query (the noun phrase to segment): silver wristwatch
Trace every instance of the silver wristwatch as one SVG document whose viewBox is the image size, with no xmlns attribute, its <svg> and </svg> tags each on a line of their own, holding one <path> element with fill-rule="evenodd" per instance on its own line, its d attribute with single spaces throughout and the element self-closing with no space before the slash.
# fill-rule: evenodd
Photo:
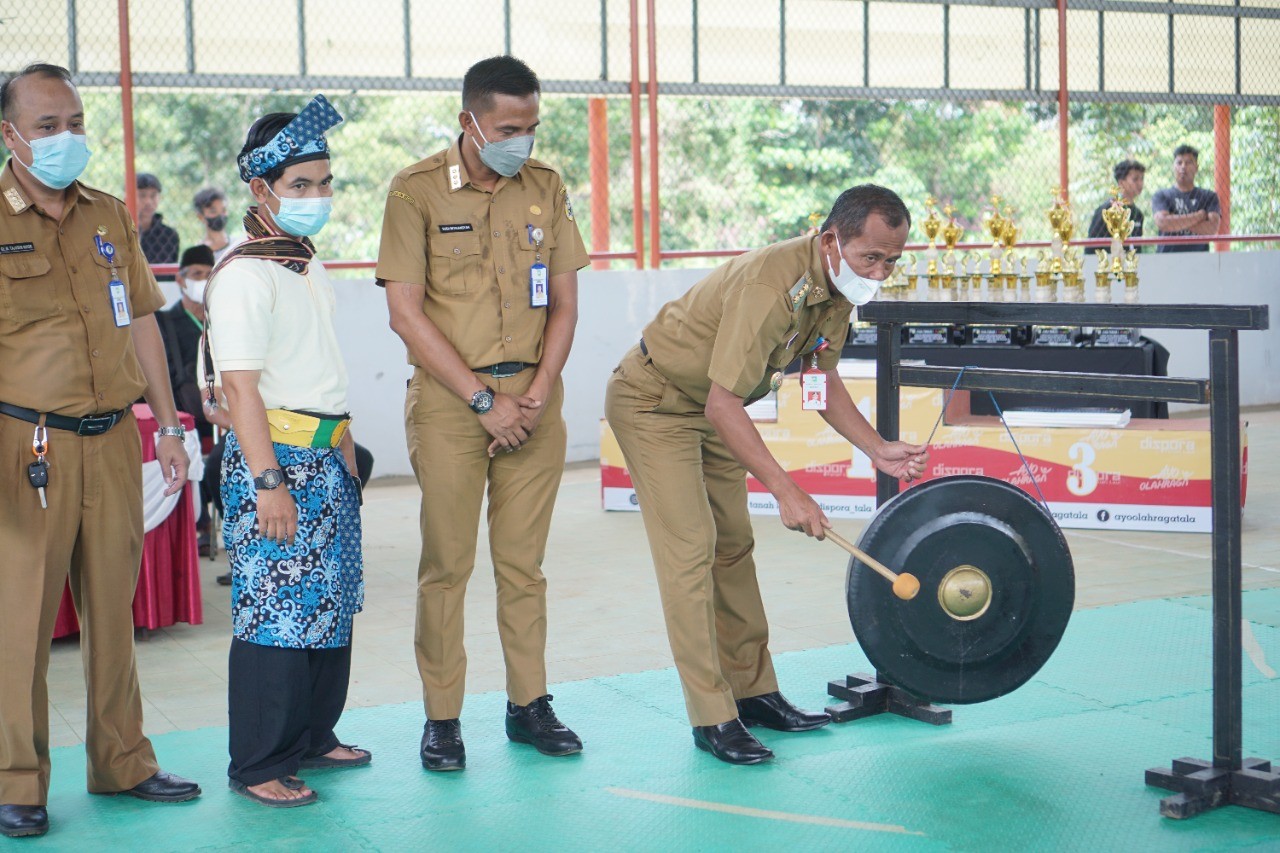
<svg viewBox="0 0 1280 853">
<path fill-rule="evenodd" d="M 494 402 L 494 394 L 490 388 L 487 387 L 474 393 L 470 401 L 469 406 L 474 413 L 482 415 L 488 412 L 492 409 Z"/>
<path fill-rule="evenodd" d="M 181 425 L 175 426 L 161 426 L 157 431 L 157 436 L 172 436 L 181 440 L 185 440 L 185 428 Z"/>
</svg>

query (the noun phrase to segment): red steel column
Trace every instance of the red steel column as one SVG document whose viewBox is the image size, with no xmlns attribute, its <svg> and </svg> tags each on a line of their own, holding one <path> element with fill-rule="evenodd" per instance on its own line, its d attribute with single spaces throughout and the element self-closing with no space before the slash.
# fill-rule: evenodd
<svg viewBox="0 0 1280 853">
<path fill-rule="evenodd" d="M 1215 170 L 1214 168 L 1215 190 L 1221 204 L 1221 218 L 1219 233 L 1225 235 L 1231 234 L 1230 216 L 1231 196 L 1231 142 L 1231 107 L 1227 105 L 1215 105 L 1214 110 Z M 1229 251 L 1231 244 L 1225 241 L 1217 241 L 1215 246 L 1217 252 Z"/>
<path fill-rule="evenodd" d="M 136 222 L 137 212 L 137 200 L 135 162 L 135 150 L 129 12 L 129 0 L 118 0 L 121 104 L 124 162 L 124 198 L 127 207 Z"/>
<path fill-rule="evenodd" d="M 593 252 L 608 252 L 610 245 L 609 165 L 607 100 L 602 97 L 588 99 L 589 163 L 591 194 L 591 234 Z M 601 270 L 610 268 L 610 261 L 593 261 L 593 269 Z"/>
<path fill-rule="evenodd" d="M 641 128 L 639 33 L 639 0 L 630 0 L 631 68 L 630 92 L 631 98 L 631 156 L 633 176 L 633 220 L 635 261 L 638 269 L 644 269 L 644 231 L 643 214 L 644 208 L 642 167 Z"/>
<path fill-rule="evenodd" d="M 1067 19 L 1066 10 L 1067 0 L 1057 0 L 1058 22 L 1058 55 L 1059 77 L 1058 103 L 1059 125 L 1060 184 L 1064 200 L 1069 200 L 1068 104 L 1067 65 Z"/>
<path fill-rule="evenodd" d="M 650 190 L 649 228 L 650 246 L 650 265 L 656 269 L 660 267 L 661 259 L 660 211 L 659 194 L 659 163 L 658 102 L 656 46 L 656 17 L 655 0 L 647 0 L 648 71 L 649 155 Z"/>
</svg>

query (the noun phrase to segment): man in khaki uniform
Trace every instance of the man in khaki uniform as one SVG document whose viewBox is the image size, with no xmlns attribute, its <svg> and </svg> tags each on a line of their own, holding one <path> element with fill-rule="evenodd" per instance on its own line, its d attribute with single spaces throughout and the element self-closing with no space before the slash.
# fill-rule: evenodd
<svg viewBox="0 0 1280 853">
<path fill-rule="evenodd" d="M 911 219 L 896 193 L 866 184 L 842 193 L 818 236 L 794 238 L 732 259 L 661 310 L 614 372 L 607 390 L 606 411 L 636 489 L 655 564 L 669 636 L 697 746 L 730 763 L 753 764 L 773 756 L 744 726 L 756 724 L 783 731 L 806 731 L 829 723 L 828 715 L 795 709 L 779 692 L 768 648 L 768 627 L 756 579 L 745 475 L 748 470 L 776 496 L 784 525 L 821 539 L 830 524 L 824 513 L 773 458 L 743 407 L 781 385 L 783 369 L 799 356 L 825 390 L 822 417 L 885 472 L 910 480 L 924 473 L 924 447 L 884 441 L 857 411 L 836 370 L 854 304 L 868 301 L 901 255 Z"/>
<path fill-rule="evenodd" d="M 201 793 L 196 784 L 159 771 L 151 744 L 144 735 L 133 641 L 132 603 L 140 565 L 143 536 L 140 443 L 130 405 L 143 393 L 162 427 L 156 451 L 171 495 L 185 486 L 187 463 L 160 334 L 152 313 L 164 303 L 122 202 L 76 181 L 88 159 L 83 106 L 66 69 L 35 64 L 6 81 L 0 93 L 0 134 L 12 156 L 0 175 L 0 495 L 0 742 L 0 835 L 40 835 L 48 829 L 49 737 L 46 677 L 53 626 L 68 577 L 79 618 L 88 698 L 86 738 L 88 789 L 94 793 L 128 793 L 146 800 L 181 801 Z"/>
<path fill-rule="evenodd" d="M 577 271 L 589 262 L 563 182 L 554 169 L 529 158 L 538 121 L 540 86 L 535 74 L 515 57 L 499 56 L 475 64 L 464 76 L 460 134 L 452 146 L 400 172 L 390 184 L 376 276 L 385 286 L 393 328 L 405 342 L 415 370 L 408 389 L 405 414 L 409 454 L 422 491 L 416 654 L 428 717 L 419 753 L 427 770 L 459 770 L 466 764 L 458 719 L 464 696 L 463 604 L 466 584 L 474 566 L 480 506 L 487 484 L 490 549 L 498 588 L 498 626 L 507 670 L 507 735 L 552 756 L 581 751 L 581 740 L 555 717 L 548 697 L 544 655 L 546 632 L 545 580 L 541 568 L 566 448 L 560 375 L 572 343 L 577 314 Z"/>
</svg>

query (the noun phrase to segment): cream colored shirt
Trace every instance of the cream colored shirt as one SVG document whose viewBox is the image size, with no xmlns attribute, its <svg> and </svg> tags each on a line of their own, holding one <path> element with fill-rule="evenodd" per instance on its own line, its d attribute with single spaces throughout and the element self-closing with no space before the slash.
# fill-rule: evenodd
<svg viewBox="0 0 1280 853">
<path fill-rule="evenodd" d="M 305 276 L 295 273 L 272 261 L 254 258 L 236 258 L 217 272 L 205 293 L 210 344 L 219 385 L 223 371 L 260 370 L 259 390 L 267 409 L 284 408 L 330 414 L 348 413 L 348 377 L 334 327 L 335 298 L 332 285 L 323 264 L 313 259 Z"/>
</svg>

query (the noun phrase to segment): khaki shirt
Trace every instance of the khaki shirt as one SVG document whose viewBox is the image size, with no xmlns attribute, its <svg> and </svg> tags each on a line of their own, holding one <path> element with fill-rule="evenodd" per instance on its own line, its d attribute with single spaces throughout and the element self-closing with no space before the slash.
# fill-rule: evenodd
<svg viewBox="0 0 1280 853">
<path fill-rule="evenodd" d="M 164 300 L 141 250 L 136 230 L 123 201 L 77 182 L 68 187 L 66 208 L 61 223 L 52 219 L 28 199 L 18 185 L 10 161 L 0 173 L 0 401 L 49 413 L 78 417 L 126 408 L 137 400 L 147 386 L 132 342 L 131 327 L 116 327 L 110 301 L 111 264 L 98 251 L 94 238 L 100 234 L 115 247 L 114 267 L 125 286 L 134 320 L 162 308 Z"/>
<path fill-rule="evenodd" d="M 812 353 L 821 335 L 829 345 L 817 355 L 819 369 L 834 370 L 848 334 L 852 304 L 829 286 L 820 252 L 818 236 L 796 238 L 744 254 L 720 266 L 681 297 L 665 305 L 642 333 L 652 363 L 671 382 L 696 402 L 705 406 L 712 382 L 751 401 L 769 393 L 771 378 L 800 355 Z"/>
<path fill-rule="evenodd" d="M 538 362 L 541 357 L 547 308 L 531 308 L 530 275 L 537 253 L 529 234 L 531 227 L 543 230 L 541 260 L 551 277 L 580 269 L 590 263 L 563 183 L 556 170 L 532 159 L 512 178 L 500 178 L 492 193 L 471 185 L 458 142 L 402 171 L 392 181 L 386 204 L 376 278 L 425 285 L 423 312 L 440 330 L 471 369 L 507 361 Z"/>
</svg>

